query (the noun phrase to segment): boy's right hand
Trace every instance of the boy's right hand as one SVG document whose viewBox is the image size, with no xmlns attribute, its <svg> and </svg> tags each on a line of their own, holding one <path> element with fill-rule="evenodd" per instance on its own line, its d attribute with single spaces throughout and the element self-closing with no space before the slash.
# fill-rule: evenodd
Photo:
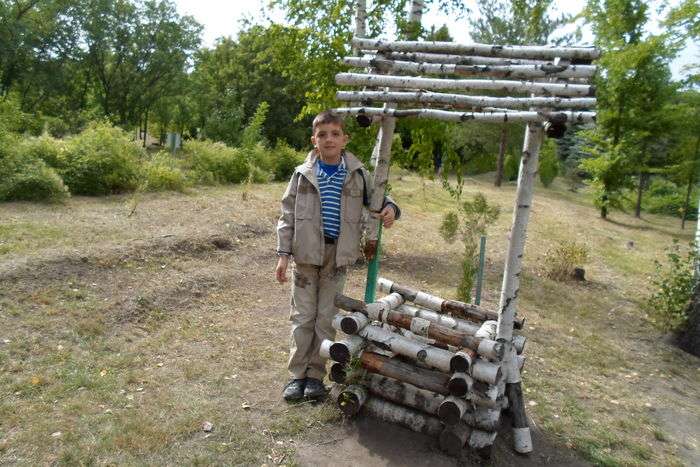
<svg viewBox="0 0 700 467">
<path fill-rule="evenodd" d="M 289 256 L 283 255 L 279 257 L 275 273 L 276 273 L 276 277 L 277 281 L 281 284 L 287 282 L 288 280 L 287 274 L 287 270 L 289 262 Z"/>
</svg>

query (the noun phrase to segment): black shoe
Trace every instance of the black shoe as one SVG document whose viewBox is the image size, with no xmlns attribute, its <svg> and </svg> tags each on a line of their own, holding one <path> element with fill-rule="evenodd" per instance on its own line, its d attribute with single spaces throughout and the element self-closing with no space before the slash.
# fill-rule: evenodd
<svg viewBox="0 0 700 467">
<path fill-rule="evenodd" d="M 288 382 L 285 386 L 283 392 L 283 398 L 287 401 L 297 401 L 303 399 L 305 394 L 305 388 L 307 379 L 294 379 Z"/>
<path fill-rule="evenodd" d="M 326 390 L 323 384 L 320 380 L 313 378 L 306 378 L 306 385 L 304 391 L 304 397 L 312 399 L 316 399 L 325 396 Z"/>
</svg>

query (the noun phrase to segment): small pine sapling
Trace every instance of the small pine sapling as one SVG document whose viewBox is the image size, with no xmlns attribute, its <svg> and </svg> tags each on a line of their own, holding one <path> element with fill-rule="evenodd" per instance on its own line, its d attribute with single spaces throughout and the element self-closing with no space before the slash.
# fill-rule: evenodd
<svg viewBox="0 0 700 467">
<path fill-rule="evenodd" d="M 458 210 L 446 213 L 440 228 L 440 233 L 445 241 L 452 243 L 459 239 L 464 243 L 464 253 L 462 259 L 462 276 L 457 291 L 457 298 L 465 302 L 471 302 L 471 294 L 478 268 L 478 251 L 480 237 L 486 233 L 486 229 L 497 220 L 500 213 L 500 207 L 489 204 L 483 194 L 477 193 L 472 200 L 458 202 Z M 457 191 L 461 194 L 461 187 Z"/>
</svg>

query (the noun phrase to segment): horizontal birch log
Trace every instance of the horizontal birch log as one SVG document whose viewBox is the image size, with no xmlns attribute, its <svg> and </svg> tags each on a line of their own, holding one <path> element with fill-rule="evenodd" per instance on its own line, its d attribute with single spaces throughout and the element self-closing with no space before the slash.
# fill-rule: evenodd
<svg viewBox="0 0 700 467">
<path fill-rule="evenodd" d="M 406 301 L 410 301 L 419 306 L 427 308 L 434 311 L 445 313 L 451 313 L 460 317 L 464 317 L 481 321 L 492 320 L 498 320 L 498 313 L 479 306 L 458 301 L 445 299 L 398 284 L 386 278 L 379 278 L 377 284 L 378 290 L 384 293 L 397 293 L 403 297 Z M 524 319 L 516 319 L 514 321 L 514 328 L 521 329 L 524 323 Z"/>
<path fill-rule="evenodd" d="M 427 390 L 399 380 L 374 373 L 367 373 L 364 379 L 365 384 L 371 393 L 393 402 L 416 409 L 431 415 L 436 415 L 440 406 L 445 398 L 443 395 Z"/>
<path fill-rule="evenodd" d="M 482 458 L 487 459 L 491 458 L 493 444 L 497 435 L 496 431 L 492 432 L 474 429 L 472 431 L 468 441 L 468 445 L 470 450 Z"/>
<path fill-rule="evenodd" d="M 414 367 L 416 366 L 391 358 L 365 351 L 361 354 L 360 358 L 361 366 L 370 372 L 375 373 L 408 383 L 419 388 L 425 389 L 443 395 L 448 395 L 447 384 L 449 379 L 449 375 L 437 371 Z"/>
<path fill-rule="evenodd" d="M 419 52 L 415 53 L 407 52 L 383 52 L 381 56 L 391 60 L 434 63 L 443 63 L 463 65 L 540 65 L 551 64 L 553 60 L 517 59 L 513 58 L 493 57 L 473 56 L 450 54 L 426 53 Z M 364 49 L 361 54 L 372 56 L 377 55 L 377 50 Z"/>
<path fill-rule="evenodd" d="M 493 320 L 487 320 L 482 323 L 480 328 L 475 335 L 475 337 L 486 339 L 495 339 L 497 334 L 497 321 Z"/>
<path fill-rule="evenodd" d="M 472 431 L 472 428 L 463 423 L 446 426 L 439 436 L 439 442 L 441 449 L 449 455 L 456 457 L 460 455 L 467 442 Z"/>
<path fill-rule="evenodd" d="M 341 115 L 389 116 L 398 118 L 405 117 L 410 117 L 426 119 L 431 119 L 456 123 L 462 123 L 473 121 L 497 123 L 514 122 L 542 122 L 553 121 L 565 123 L 588 123 L 596 121 L 596 112 L 561 111 L 555 112 L 524 111 L 488 112 L 459 112 L 436 109 L 399 109 L 372 107 L 345 107 L 331 109 L 332 114 Z"/>
<path fill-rule="evenodd" d="M 526 337 L 522 335 L 516 335 L 514 336 L 513 337 L 513 346 L 515 349 L 517 354 L 519 355 L 523 353 L 525 345 L 527 341 Z"/>
<path fill-rule="evenodd" d="M 322 358 L 327 360 L 331 358 L 330 353 L 330 346 L 334 344 L 334 341 L 328 339 L 324 339 L 320 345 L 319 354 Z"/>
<path fill-rule="evenodd" d="M 424 308 L 408 304 L 404 304 L 397 308 L 397 311 L 410 316 L 423 318 L 444 327 L 466 333 L 466 334 L 473 335 L 480 329 L 480 325 L 468 320 L 465 320 Z"/>
<path fill-rule="evenodd" d="M 414 431 L 436 437 L 442 432 L 442 425 L 437 418 L 419 412 L 376 397 L 368 397 L 364 405 L 364 413 L 365 413 L 381 420 L 401 425 Z"/>
<path fill-rule="evenodd" d="M 382 312 L 388 310 L 395 309 L 403 304 L 405 300 L 400 294 L 390 294 L 377 300 L 376 302 L 368 304 L 360 300 L 354 299 L 339 293 L 334 297 L 334 305 L 340 309 L 352 312 L 358 312 L 366 315 L 372 320 L 377 320 L 377 316 Z M 335 329 L 342 329 L 342 326 Z"/>
<path fill-rule="evenodd" d="M 387 41 L 354 37 L 352 41 L 352 46 L 361 49 L 377 50 L 381 52 L 408 52 L 437 53 L 499 57 L 549 60 L 557 58 L 577 60 L 594 60 L 600 56 L 600 51 L 592 47 L 529 46 L 509 46 L 473 43 L 469 44 L 463 44 L 452 42 L 441 42 L 427 41 L 423 42 L 409 41 Z"/>
<path fill-rule="evenodd" d="M 438 416 L 442 422 L 448 425 L 454 425 L 460 422 L 465 415 L 469 410 L 469 404 L 465 399 L 452 396 L 447 396 L 438 409 Z"/>
<path fill-rule="evenodd" d="M 328 352 L 331 359 L 339 363 L 348 363 L 352 357 L 356 356 L 365 344 L 365 340 L 360 337 L 355 335 L 352 335 L 330 344 Z"/>
<path fill-rule="evenodd" d="M 348 386 L 343 390 L 339 394 L 336 401 L 336 404 L 343 414 L 348 417 L 351 417 L 357 414 L 365 403 L 368 396 L 367 391 L 363 386 L 353 384 Z"/>
<path fill-rule="evenodd" d="M 476 407 L 471 409 L 465 413 L 462 419 L 463 422 L 475 428 L 486 431 L 495 431 L 499 428 L 502 410 L 498 409 L 493 409 L 485 407 Z"/>
<path fill-rule="evenodd" d="M 336 363 L 332 364 L 329 373 L 329 379 L 334 382 L 340 384 L 345 383 L 348 378 L 347 369 L 346 365 L 342 363 Z"/>
<path fill-rule="evenodd" d="M 373 67 L 382 72 L 387 73 L 392 72 L 418 74 L 449 75 L 456 75 L 470 77 L 514 78 L 521 79 L 552 78 L 565 79 L 570 78 L 589 79 L 596 73 L 596 67 L 588 65 L 556 65 L 552 64 L 536 65 L 465 65 L 401 61 L 396 61 L 377 58 L 346 57 L 343 61 L 348 65 L 359 68 Z"/>
<path fill-rule="evenodd" d="M 470 391 L 471 393 L 474 383 L 472 377 L 468 373 L 462 372 L 454 372 L 451 376 L 448 382 L 447 387 L 450 394 L 457 397 L 462 397 L 466 396 Z"/>
<path fill-rule="evenodd" d="M 421 362 L 445 372 L 450 371 L 451 362 L 455 354 L 451 352 L 428 345 L 422 344 L 374 325 L 368 325 L 359 331 L 358 335 L 373 342 L 379 346 L 415 360 Z"/>
<path fill-rule="evenodd" d="M 591 85 L 577 84 L 505 80 L 471 79 L 444 79 L 356 73 L 338 73 L 335 78 L 336 84 L 351 86 L 369 86 L 408 89 L 435 90 L 458 90 L 467 91 L 480 90 L 503 91 L 514 93 L 521 93 L 551 96 L 564 96 L 595 97 L 595 87 Z"/>
<path fill-rule="evenodd" d="M 377 103 L 391 102 L 396 103 L 412 103 L 448 105 L 457 108 L 486 108 L 491 107 L 513 109 L 527 109 L 541 107 L 556 109 L 588 109 L 596 107 L 596 98 L 531 97 L 526 98 L 510 97 L 471 96 L 467 95 L 418 91 L 337 91 L 336 98 L 341 101 L 361 102 L 365 107 Z"/>
<path fill-rule="evenodd" d="M 350 314 L 343 317 L 340 323 L 340 326 L 343 332 L 350 335 L 356 334 L 357 332 L 369 323 L 369 318 L 364 314 L 360 312 L 354 312 Z"/>
<path fill-rule="evenodd" d="M 498 360 L 503 356 L 504 345 L 493 340 L 473 336 L 466 332 L 454 330 L 440 325 L 422 317 L 413 317 L 396 310 L 379 310 L 372 319 L 411 331 L 415 335 L 427 338 L 445 346 L 450 345 L 456 347 L 467 347 L 488 358 Z M 362 316 L 360 312 L 355 312 L 341 321 L 341 326 L 351 319 L 355 320 L 356 313 Z M 353 321 L 348 323 L 346 332 L 357 329 Z"/>
</svg>

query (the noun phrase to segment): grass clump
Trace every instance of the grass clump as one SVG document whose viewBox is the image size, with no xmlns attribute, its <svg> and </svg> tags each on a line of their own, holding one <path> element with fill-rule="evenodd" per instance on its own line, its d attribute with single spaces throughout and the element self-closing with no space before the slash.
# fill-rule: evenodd
<svg viewBox="0 0 700 467">
<path fill-rule="evenodd" d="M 68 140 L 65 154 L 62 158 L 60 172 L 65 183 L 73 194 L 88 195 L 104 195 L 132 191 L 137 188 L 139 176 L 139 165 L 143 152 L 137 145 L 133 143 L 124 131 L 105 123 L 94 123 L 80 134 Z"/>
<path fill-rule="evenodd" d="M 178 164 L 178 161 L 166 152 L 159 152 L 149 161 L 143 167 L 144 187 L 144 191 L 173 191 L 184 192 L 188 185 L 188 181 L 186 173 L 181 170 Z"/>
<path fill-rule="evenodd" d="M 584 265 L 588 259 L 589 253 L 588 246 L 572 240 L 566 240 L 560 242 L 552 248 L 547 251 L 545 255 L 545 268 L 547 277 L 559 281 L 563 281 L 573 277 L 575 268 Z"/>
<path fill-rule="evenodd" d="M 304 154 L 297 151 L 284 142 L 279 142 L 274 150 L 274 158 L 273 179 L 276 181 L 288 181 L 297 166 L 304 162 L 305 157 Z"/>
</svg>

